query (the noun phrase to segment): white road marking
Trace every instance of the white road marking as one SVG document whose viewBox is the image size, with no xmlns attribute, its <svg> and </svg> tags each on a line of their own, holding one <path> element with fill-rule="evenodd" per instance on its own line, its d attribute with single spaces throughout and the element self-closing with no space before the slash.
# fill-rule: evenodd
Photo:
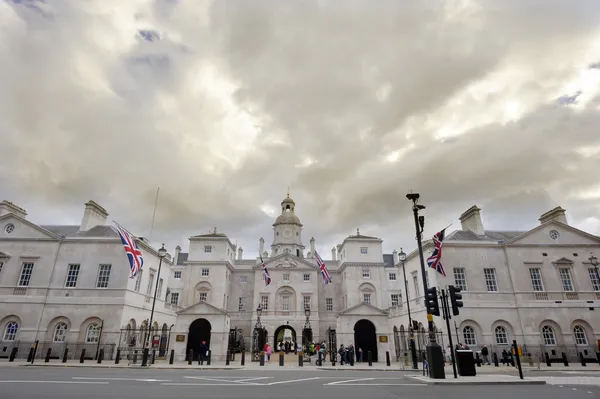
<svg viewBox="0 0 600 399">
<path fill-rule="evenodd" d="M 37 383 L 60 384 L 99 384 L 106 385 L 110 383 L 108 382 L 76 381 L 63 381 L 41 380 L 37 381 L 29 380 L 0 380 L 0 383 Z"/>
<path fill-rule="evenodd" d="M 185 378 L 202 380 L 203 381 L 225 382 L 232 384 L 232 383 L 236 383 L 246 385 L 252 385 L 252 383 L 249 383 L 239 382 L 235 380 L 230 380 L 214 378 L 206 377 L 185 377 Z"/>
<path fill-rule="evenodd" d="M 256 377 L 252 378 L 247 378 L 240 380 L 236 380 L 232 382 L 238 382 L 238 383 L 251 381 L 258 380 L 273 378 L 274 377 Z"/>
<path fill-rule="evenodd" d="M 238 387 L 257 386 L 261 386 L 263 385 L 255 384 L 243 384 L 233 385 L 230 383 L 224 384 L 226 383 L 172 383 L 161 383 L 161 385 L 166 386 L 227 386 L 231 387 L 234 386 Z"/>
<path fill-rule="evenodd" d="M 423 384 L 403 383 L 378 383 L 374 384 L 362 383 L 350 383 L 346 384 L 337 384 L 332 386 L 427 386 L 427 384 Z M 329 386 L 332 384 L 323 384 L 323 386 Z"/>
<path fill-rule="evenodd" d="M 320 379 L 320 377 L 314 377 L 310 378 L 298 379 L 294 380 L 278 381 L 266 384 L 263 385 L 275 385 L 288 383 L 299 382 L 305 381 L 314 380 Z"/>
<path fill-rule="evenodd" d="M 105 377 L 107 378 L 101 377 L 72 377 L 72 379 L 77 380 L 97 380 L 118 381 L 129 381 L 150 382 L 169 382 L 173 380 L 163 380 L 155 379 L 147 378 L 149 379 L 133 378 L 113 378 Z"/>
<path fill-rule="evenodd" d="M 354 379 L 339 381 L 332 382 L 324 385 L 336 385 L 351 382 L 362 381 L 373 380 L 376 378 L 357 378 L 359 379 Z"/>
</svg>

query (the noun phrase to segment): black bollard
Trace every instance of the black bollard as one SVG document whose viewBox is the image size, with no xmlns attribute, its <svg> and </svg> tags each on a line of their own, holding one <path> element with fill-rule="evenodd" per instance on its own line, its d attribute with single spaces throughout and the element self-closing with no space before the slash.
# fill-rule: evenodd
<svg viewBox="0 0 600 399">
<path fill-rule="evenodd" d="M 80 363 L 84 363 L 85 355 L 85 349 L 86 348 L 82 349 L 80 357 Z"/>
<path fill-rule="evenodd" d="M 586 362 L 584 356 L 582 352 L 579 352 L 580 359 L 581 365 L 582 367 L 586 367 Z"/>
<path fill-rule="evenodd" d="M 596 355 L 599 366 L 600 364 L 600 352 L 596 352 Z"/>
<path fill-rule="evenodd" d="M 149 354 L 149 350 L 148 348 L 144 348 L 143 350 L 142 357 L 142 362 L 141 366 L 143 367 L 147 367 L 148 366 Z"/>
<path fill-rule="evenodd" d="M 104 356 L 104 349 L 100 349 L 97 360 L 97 364 L 101 364 Z"/>
<path fill-rule="evenodd" d="M 565 352 L 562 352 L 561 354 L 564 366 L 567 367 L 569 366 L 569 364 L 567 356 Z"/>
<path fill-rule="evenodd" d="M 265 352 L 263 351 L 262 350 L 259 354 L 260 358 L 259 359 L 259 364 L 260 366 L 264 366 L 265 362 Z"/>
<path fill-rule="evenodd" d="M 9 358 L 9 362 L 14 362 L 16 356 L 18 351 L 18 349 L 17 347 L 13 347 L 11 351 L 10 357 Z"/>
<path fill-rule="evenodd" d="M 226 366 L 229 366 L 230 364 L 230 353 L 232 352 L 228 351 L 227 350 L 226 361 Z"/>
<path fill-rule="evenodd" d="M 173 350 L 171 350 L 170 355 L 169 364 L 173 365 L 172 364 L 174 363 L 174 359 L 175 351 Z"/>
<path fill-rule="evenodd" d="M 391 362 L 390 355 L 389 351 L 386 351 L 386 364 L 388 367 L 391 366 Z"/>
<path fill-rule="evenodd" d="M 136 350 L 134 350 L 133 360 L 133 364 L 136 364 L 137 363 L 138 351 Z"/>
<path fill-rule="evenodd" d="M 369 350 L 367 354 L 368 364 L 370 366 L 372 366 L 372 352 L 370 351 Z"/>
<path fill-rule="evenodd" d="M 298 352 L 298 365 L 299 367 L 303 367 L 303 352 Z"/>
<path fill-rule="evenodd" d="M 322 366 L 322 356 L 321 352 L 318 352 L 317 361 L 317 366 Z"/>
<path fill-rule="evenodd" d="M 32 362 L 33 357 L 34 349 L 35 348 L 31 347 L 28 355 L 27 362 Z"/>
<path fill-rule="evenodd" d="M 50 358 L 52 350 L 51 348 L 48 348 L 45 358 L 45 363 L 49 363 Z"/>
<path fill-rule="evenodd" d="M 115 364 L 119 364 L 121 355 L 121 350 L 119 349 L 117 349 L 115 359 Z"/>
<path fill-rule="evenodd" d="M 551 367 L 551 363 L 549 355 L 546 351 L 545 354 L 545 358 L 547 367 Z"/>
<path fill-rule="evenodd" d="M 498 355 L 495 353 L 492 354 L 494 365 L 495 367 L 499 367 Z"/>
<path fill-rule="evenodd" d="M 520 379 L 522 380 L 524 379 L 521 364 L 520 358 L 518 345 L 516 340 L 513 340 L 514 357 L 516 361 L 516 365 L 518 369 Z"/>
<path fill-rule="evenodd" d="M 152 351 L 152 357 L 151 364 L 155 364 L 156 356 L 156 351 L 154 348 Z"/>
<path fill-rule="evenodd" d="M 279 366 L 284 366 L 284 353 L 280 351 L 279 354 Z"/>
<path fill-rule="evenodd" d="M 207 365 L 210 366 L 211 364 L 212 352 L 213 351 L 209 350 L 207 352 Z"/>
<path fill-rule="evenodd" d="M 31 359 L 31 363 L 33 364 L 35 360 L 35 358 L 39 344 L 39 340 L 36 340 L 34 344 L 33 350 L 33 354 Z"/>
<path fill-rule="evenodd" d="M 191 365 L 193 360 L 193 351 L 191 348 L 188 352 L 188 365 Z"/>
<path fill-rule="evenodd" d="M 480 360 L 479 355 L 476 351 L 475 353 L 475 360 L 477 367 L 481 367 L 481 358 Z"/>
<path fill-rule="evenodd" d="M 68 353 L 68 348 L 65 348 L 63 355 L 62 362 L 63 363 L 67 363 Z"/>
<path fill-rule="evenodd" d="M 242 351 L 241 354 L 241 366 L 245 366 L 245 351 Z"/>
</svg>

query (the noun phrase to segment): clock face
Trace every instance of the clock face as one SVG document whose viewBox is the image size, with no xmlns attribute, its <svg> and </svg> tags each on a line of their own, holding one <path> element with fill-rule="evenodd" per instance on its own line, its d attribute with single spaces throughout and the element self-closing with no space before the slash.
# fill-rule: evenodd
<svg viewBox="0 0 600 399">
<path fill-rule="evenodd" d="M 291 230 L 287 229 L 283 231 L 283 235 L 285 238 L 289 238 L 293 235 L 292 234 Z"/>
</svg>

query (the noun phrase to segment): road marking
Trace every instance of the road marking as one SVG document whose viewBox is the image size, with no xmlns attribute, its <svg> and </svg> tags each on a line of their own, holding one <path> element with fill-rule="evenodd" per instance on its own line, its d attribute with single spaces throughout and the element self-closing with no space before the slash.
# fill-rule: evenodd
<svg viewBox="0 0 600 399">
<path fill-rule="evenodd" d="M 214 378 L 206 377 L 185 377 L 183 378 L 196 379 L 206 381 L 223 382 L 232 383 L 236 383 L 244 385 L 252 385 L 252 383 L 249 383 L 239 382 L 235 380 L 230 380 Z"/>
<path fill-rule="evenodd" d="M 247 378 L 240 380 L 236 380 L 232 382 L 239 382 L 237 383 L 252 381 L 256 380 L 260 380 L 272 378 L 274 377 L 256 377 L 252 378 Z"/>
<path fill-rule="evenodd" d="M 37 383 L 60 384 L 100 384 L 105 385 L 109 384 L 109 382 L 105 382 L 79 381 L 61 381 L 41 380 L 37 381 L 29 380 L 0 380 L 0 383 Z"/>
<path fill-rule="evenodd" d="M 94 377 L 72 377 L 72 379 L 77 380 L 97 380 L 118 381 L 129 381 L 150 382 L 169 382 L 173 380 L 164 380 L 154 379 L 148 378 L 149 379 L 130 378 L 124 378 Z"/>
<path fill-rule="evenodd" d="M 362 381 L 373 380 L 376 378 L 357 378 L 359 379 L 354 379 L 339 381 L 332 382 L 324 385 L 336 385 L 351 382 Z"/>
<path fill-rule="evenodd" d="M 233 386 L 238 387 L 259 386 L 263 386 L 259 384 L 243 384 L 233 385 L 230 383 L 176 383 L 161 383 L 161 385 L 166 386 L 227 386 L 231 387 Z"/>
<path fill-rule="evenodd" d="M 310 378 L 298 379 L 294 380 L 278 381 L 266 384 L 263 385 L 275 385 L 288 383 L 299 382 L 307 381 L 312 380 L 316 380 L 321 378 L 319 377 L 314 377 Z"/>
<path fill-rule="evenodd" d="M 403 383 L 375 383 L 371 384 L 365 383 L 351 383 L 347 384 L 337 384 L 332 386 L 427 386 L 427 384 L 423 384 Z M 323 386 L 330 386 L 333 384 L 323 384 Z"/>
</svg>

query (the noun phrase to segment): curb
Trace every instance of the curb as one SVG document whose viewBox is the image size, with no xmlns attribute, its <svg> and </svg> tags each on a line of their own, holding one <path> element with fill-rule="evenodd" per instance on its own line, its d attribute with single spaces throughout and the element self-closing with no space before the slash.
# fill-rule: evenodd
<svg viewBox="0 0 600 399">
<path fill-rule="evenodd" d="M 498 381 L 469 381 L 451 380 L 439 380 L 427 379 L 411 376 L 410 378 L 424 383 L 428 385 L 459 385 L 463 386 L 468 385 L 546 385 L 546 380 L 520 380 L 520 379 L 509 381 L 504 380 Z"/>
<path fill-rule="evenodd" d="M 422 370 L 405 369 L 405 370 L 401 369 L 387 368 L 375 368 L 375 367 L 367 369 L 360 369 L 349 367 L 351 368 L 344 368 L 324 367 L 316 367 L 316 370 L 333 371 L 345 371 L 364 372 L 375 371 L 382 372 L 380 371 L 389 372 L 401 372 L 418 373 L 422 373 Z"/>
<path fill-rule="evenodd" d="M 173 368 L 175 367 L 155 366 L 148 366 L 143 368 L 141 365 L 122 366 L 116 365 L 107 365 L 99 364 L 92 366 L 82 366 L 66 364 L 23 364 L 15 367 L 40 367 L 69 368 L 92 369 L 98 368 L 115 369 L 123 369 L 164 370 L 243 370 L 247 368 L 243 367 L 205 367 L 201 366 L 193 367 L 181 367 Z"/>
</svg>

